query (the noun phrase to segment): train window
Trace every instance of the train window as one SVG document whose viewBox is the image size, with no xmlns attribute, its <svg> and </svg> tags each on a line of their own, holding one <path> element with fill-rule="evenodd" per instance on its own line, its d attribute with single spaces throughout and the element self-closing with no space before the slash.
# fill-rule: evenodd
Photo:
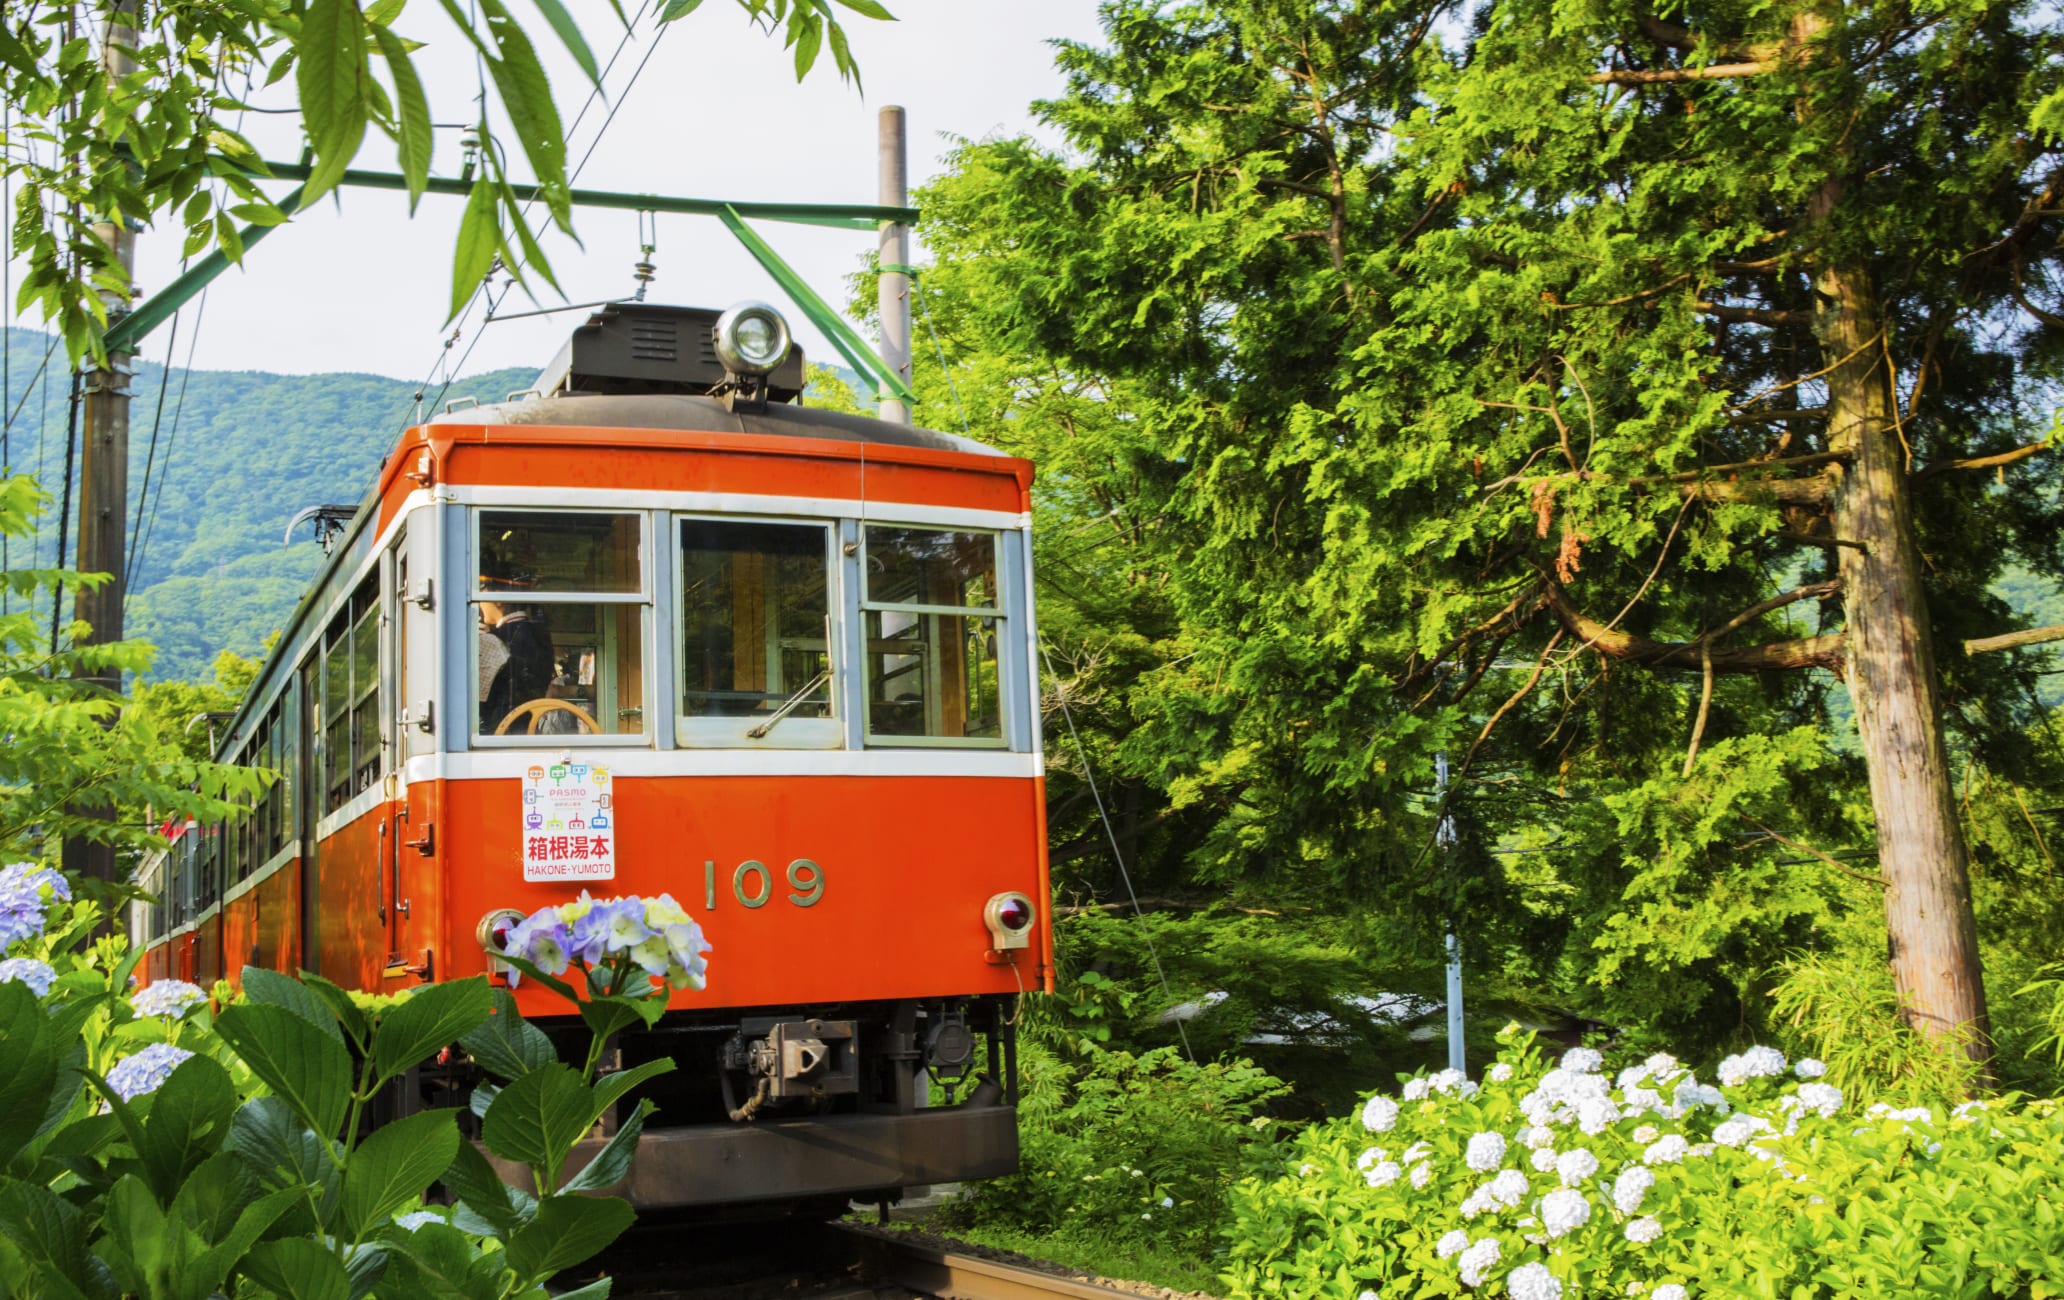
<svg viewBox="0 0 2064 1300">
<path fill-rule="evenodd" d="M 552 743 L 573 735 L 640 736 L 645 732 L 643 662 L 647 595 L 641 556 L 643 515 L 625 513 L 491 510 L 479 512 L 479 577 L 474 595 L 479 735 L 541 738 L 531 743 Z"/>
<path fill-rule="evenodd" d="M 324 637 L 323 698 L 320 714 L 323 743 L 323 767 L 327 809 L 336 810 L 358 792 L 370 787 L 379 775 L 382 756 L 379 713 L 378 580 L 376 576 L 364 582 L 348 604 L 336 614 Z"/>
<path fill-rule="evenodd" d="M 1003 617 L 996 574 L 996 536 L 990 533 L 896 526 L 870 526 L 865 529 L 863 619 L 867 725 L 869 739 L 888 744 L 950 743 L 1000 746 L 1004 742 L 998 652 Z"/>
<path fill-rule="evenodd" d="M 826 721 L 834 717 L 831 659 L 827 634 L 830 616 L 830 531 L 825 525 L 689 519 L 680 524 L 680 641 L 682 737 L 686 743 L 735 744 L 750 740 L 788 746 L 837 745 L 840 729 Z"/>
</svg>

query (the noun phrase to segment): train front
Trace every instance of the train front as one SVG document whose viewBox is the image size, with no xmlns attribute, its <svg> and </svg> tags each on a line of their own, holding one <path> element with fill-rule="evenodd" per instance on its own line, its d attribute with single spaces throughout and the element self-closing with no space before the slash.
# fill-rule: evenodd
<svg viewBox="0 0 2064 1300">
<path fill-rule="evenodd" d="M 641 1206 L 842 1206 L 848 1198 L 889 1199 L 910 1185 L 989 1178 L 1017 1168 L 1013 1010 L 1021 995 L 1051 988 L 1051 956 L 1029 535 L 1030 465 L 963 438 L 799 406 L 803 364 L 777 314 L 756 304 L 726 314 L 624 303 L 589 320 L 531 395 L 440 415 L 406 434 L 382 473 L 376 548 L 387 548 L 399 761 L 383 804 L 396 904 L 377 928 L 316 908 L 323 970 L 356 970 L 361 985 L 508 973 L 493 959 L 519 917 L 581 896 L 670 895 L 700 923 L 712 948 L 705 987 L 676 992 L 653 1030 L 622 1033 L 604 1059 L 615 1069 L 669 1056 L 679 1067 L 637 1091 L 657 1103 L 623 1193 Z M 585 1031 L 553 994 L 524 981 L 517 1002 L 546 1031 L 584 1043 Z M 414 1104 L 446 1104 L 473 1080 L 461 1064 L 424 1072 Z"/>
</svg>

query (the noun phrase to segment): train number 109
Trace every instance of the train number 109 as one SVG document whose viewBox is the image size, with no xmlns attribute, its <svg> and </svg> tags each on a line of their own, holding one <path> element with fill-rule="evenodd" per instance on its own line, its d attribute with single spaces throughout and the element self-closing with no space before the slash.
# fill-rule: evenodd
<svg viewBox="0 0 2064 1300">
<path fill-rule="evenodd" d="M 737 903 L 748 909 L 757 909 L 768 903 L 776 891 L 773 875 L 765 864 L 757 860 L 745 860 L 731 874 L 731 892 Z M 813 906 L 822 899 L 825 888 L 825 875 L 821 866 L 808 858 L 798 858 L 788 863 L 785 873 L 788 900 L 792 905 L 805 908 Z M 705 911 L 715 911 L 718 900 L 718 872 L 713 860 L 705 860 Z"/>
</svg>

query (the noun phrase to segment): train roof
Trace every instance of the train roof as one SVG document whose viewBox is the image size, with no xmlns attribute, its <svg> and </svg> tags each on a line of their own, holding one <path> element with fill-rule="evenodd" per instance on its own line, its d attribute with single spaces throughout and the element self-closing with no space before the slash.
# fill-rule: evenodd
<svg viewBox="0 0 2064 1300">
<path fill-rule="evenodd" d="M 732 408 L 719 398 L 666 393 L 582 394 L 533 397 L 447 411 L 430 419 L 429 425 L 609 428 L 783 436 L 850 443 L 921 448 L 1008 459 L 1007 454 L 969 438 L 937 431 L 885 422 L 871 417 L 778 403 Z"/>
</svg>

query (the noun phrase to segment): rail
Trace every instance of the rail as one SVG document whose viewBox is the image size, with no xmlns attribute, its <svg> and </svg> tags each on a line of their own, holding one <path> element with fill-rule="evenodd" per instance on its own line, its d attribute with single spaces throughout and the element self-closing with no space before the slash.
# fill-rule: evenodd
<svg viewBox="0 0 2064 1300">
<path fill-rule="evenodd" d="M 899 1234 L 840 1224 L 838 1229 L 850 1236 L 864 1268 L 877 1279 L 936 1300 L 1053 1300 L 1058 1296 L 1074 1300 L 1110 1300 L 1113 1296 L 1137 1300 L 1137 1293 L 906 1240 Z"/>
</svg>

